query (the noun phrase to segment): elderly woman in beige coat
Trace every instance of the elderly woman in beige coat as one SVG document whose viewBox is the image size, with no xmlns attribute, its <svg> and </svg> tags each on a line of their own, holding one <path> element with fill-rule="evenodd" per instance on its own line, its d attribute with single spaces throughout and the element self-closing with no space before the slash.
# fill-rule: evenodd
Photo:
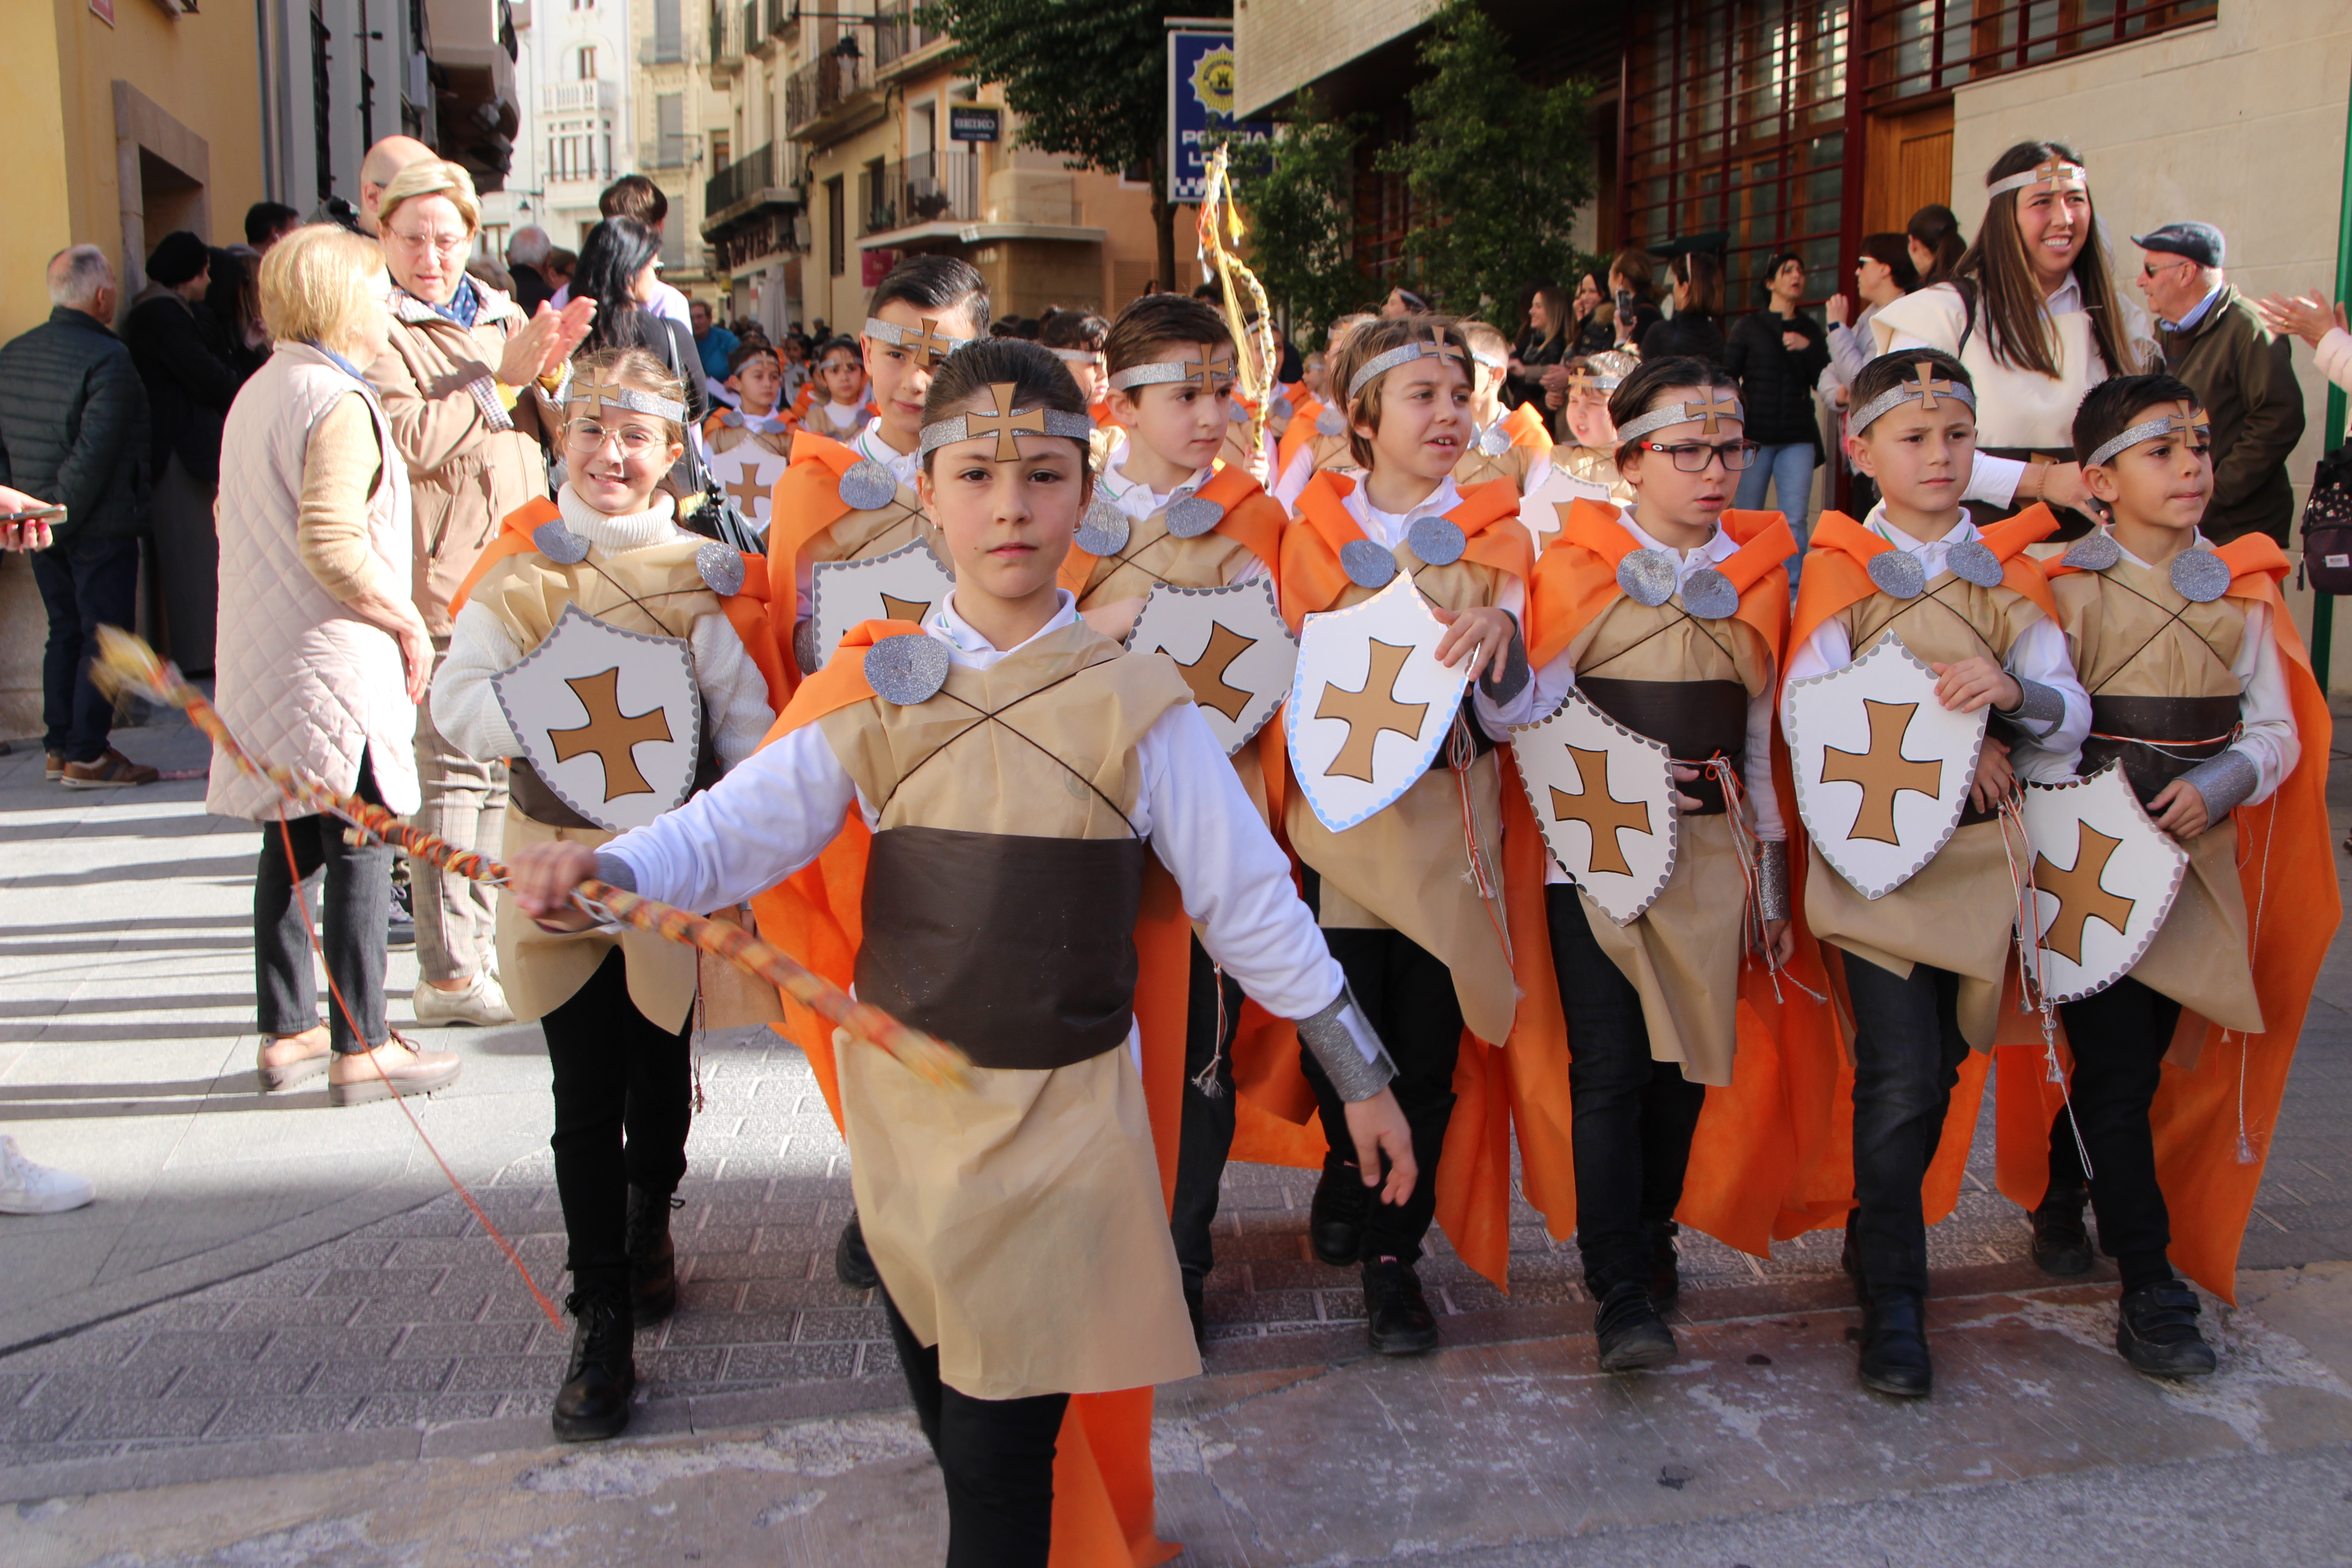
<svg viewBox="0 0 2352 1568">
<path fill-rule="evenodd" d="M 446 654 L 451 631 L 450 601 L 509 511 L 549 493 L 546 447 L 561 419 L 544 395 L 560 386 L 566 361 L 589 327 L 593 300 L 529 317 L 504 294 L 465 270 L 478 232 L 479 205 L 469 174 L 457 163 L 429 158 L 405 166 L 383 187 L 377 205 L 378 233 L 393 285 L 389 343 L 368 367 L 407 470 L 413 503 L 414 597 L 438 651 Z M 421 982 L 411 1001 L 419 1026 L 501 1024 L 513 1018 L 495 973 L 491 890 L 411 858 L 410 874 Z M 506 764 L 472 759 L 446 741 L 420 704 L 414 740 L 422 798 L 417 825 L 457 847 L 497 852 L 507 800 Z"/>
<path fill-rule="evenodd" d="M 226 419 L 219 510 L 220 594 L 216 707 L 255 753 L 404 815 L 420 803 L 411 736 L 434 658 L 425 624 L 410 600 L 410 500 L 407 477 L 383 405 L 358 368 L 383 353 L 390 286 L 374 242 L 323 224 L 299 229 L 274 247 L 261 267 L 260 296 L 276 350 L 239 393 Z M 322 815 L 291 816 L 278 793 L 215 756 L 206 809 L 266 824 L 254 895 L 260 1077 L 266 1090 L 285 1090 L 325 1072 L 331 1102 L 338 1105 L 444 1088 L 459 1074 L 454 1055 L 418 1052 L 392 1037 L 385 1012 L 385 910 L 393 865 L 389 847 L 346 843 L 341 822 Z M 334 992 L 322 1024 L 315 988 L 307 891 L 320 883 L 318 941 Z"/>
</svg>

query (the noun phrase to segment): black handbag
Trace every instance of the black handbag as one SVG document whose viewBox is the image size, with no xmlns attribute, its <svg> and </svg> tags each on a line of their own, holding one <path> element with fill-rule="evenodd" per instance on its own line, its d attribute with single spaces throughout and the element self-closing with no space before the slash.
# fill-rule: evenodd
<svg viewBox="0 0 2352 1568">
<path fill-rule="evenodd" d="M 2305 574 L 2315 592 L 2335 595 L 2352 595 L 2352 442 L 2324 458 L 2317 465 L 2303 523 Z"/>
</svg>

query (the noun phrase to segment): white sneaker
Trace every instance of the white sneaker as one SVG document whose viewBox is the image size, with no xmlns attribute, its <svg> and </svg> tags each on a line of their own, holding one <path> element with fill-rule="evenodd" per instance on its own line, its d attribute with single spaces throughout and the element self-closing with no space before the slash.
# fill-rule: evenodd
<svg viewBox="0 0 2352 1568">
<path fill-rule="evenodd" d="M 90 1183 L 70 1173 L 39 1165 L 21 1154 L 12 1136 L 0 1135 L 0 1213 L 20 1215 L 62 1213 L 92 1203 L 95 1192 Z"/>
<path fill-rule="evenodd" d="M 452 1026 L 488 1026 L 513 1023 L 514 1017 L 497 978 L 485 970 L 477 972 L 464 990 L 446 992 L 420 980 L 412 992 L 412 1010 L 417 1026 L 424 1027 Z"/>
</svg>

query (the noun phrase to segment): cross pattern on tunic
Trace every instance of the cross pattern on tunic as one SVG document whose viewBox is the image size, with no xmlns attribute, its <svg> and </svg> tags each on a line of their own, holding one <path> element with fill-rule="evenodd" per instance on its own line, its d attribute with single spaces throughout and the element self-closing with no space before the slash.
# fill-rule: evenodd
<svg viewBox="0 0 2352 1568">
<path fill-rule="evenodd" d="M 1718 417 L 1737 417 L 1739 406 L 1736 398 L 1727 389 L 1718 399 L 1711 388 L 1701 401 L 1684 403 L 1684 412 L 1686 418 L 1704 418 L 1703 434 L 1713 435 L 1718 433 Z"/>
<path fill-rule="evenodd" d="M 1370 784 L 1374 782 L 1373 757 L 1376 741 L 1381 732 L 1393 731 L 1414 741 L 1427 714 L 1428 703 L 1401 703 L 1393 695 L 1396 681 L 1414 648 L 1410 645 L 1391 645 L 1372 638 L 1365 686 L 1353 691 L 1327 683 L 1315 717 L 1318 719 L 1339 719 L 1349 725 L 1349 737 L 1324 773 L 1328 777 L 1350 777 Z"/>
<path fill-rule="evenodd" d="M 1648 803 L 1622 801 L 1614 797 L 1608 785 L 1609 752 L 1569 746 L 1568 751 L 1578 771 L 1580 793 L 1571 795 L 1555 786 L 1549 789 L 1552 814 L 1557 823 L 1580 822 L 1590 829 L 1591 843 L 1589 868 L 1592 873 L 1633 874 L 1617 835 L 1627 830 L 1646 836 L 1652 833 Z"/>
<path fill-rule="evenodd" d="M 1867 750 L 1859 753 L 1832 747 L 1825 748 L 1820 783 L 1853 783 L 1862 786 L 1863 796 L 1848 837 L 1900 845 L 1894 813 L 1899 795 L 1906 791 L 1935 796 L 1941 791 L 1942 762 L 1907 759 L 1902 752 L 1902 742 L 1919 704 L 1882 702 L 1864 699 L 1870 738 Z"/>
<path fill-rule="evenodd" d="M 2061 870 L 2043 854 L 2037 852 L 2032 875 L 2036 889 L 2056 895 L 2061 904 L 2039 945 L 2079 965 L 2087 921 L 2097 918 L 2122 935 L 2137 901 L 2108 891 L 2101 885 L 2104 869 L 2122 842 L 2078 821 L 2078 844 L 2074 868 Z"/>
<path fill-rule="evenodd" d="M 1224 677 L 1237 658 L 1257 645 L 1257 639 L 1244 637 L 1219 622 L 1213 624 L 1211 634 L 1202 654 L 1192 663 L 1176 661 L 1199 707 L 1214 710 L 1238 725 L 1254 694 L 1229 683 Z"/>
<path fill-rule="evenodd" d="M 667 712 L 661 706 L 635 716 L 622 713 L 617 694 L 618 666 L 597 674 L 569 679 L 565 683 L 583 705 L 588 721 L 572 729 L 549 731 L 549 739 L 558 763 L 593 752 L 604 769 L 606 803 L 632 795 L 654 793 L 654 788 L 634 763 L 635 744 L 673 740 Z"/>
<path fill-rule="evenodd" d="M 1017 416 L 1012 410 L 1014 384 L 991 384 L 990 390 L 995 406 L 992 415 L 967 415 L 966 419 L 967 438 L 993 434 L 998 440 L 992 458 L 1001 462 L 1017 461 L 1021 458 L 1014 432 L 1046 433 L 1043 408 L 1037 408 Z"/>
<path fill-rule="evenodd" d="M 1937 408 L 1939 396 L 1952 396 L 1955 391 L 1954 384 L 1947 379 L 1938 379 L 1933 374 L 1934 367 L 1930 362 L 1921 361 L 1915 363 L 1916 380 L 1906 384 L 1906 389 L 1918 392 L 1921 408 L 1930 410 Z"/>
</svg>

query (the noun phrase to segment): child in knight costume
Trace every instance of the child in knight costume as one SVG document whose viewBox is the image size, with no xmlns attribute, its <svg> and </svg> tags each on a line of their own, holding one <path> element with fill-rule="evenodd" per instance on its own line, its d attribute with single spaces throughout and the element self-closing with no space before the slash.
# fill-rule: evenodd
<svg viewBox="0 0 2352 1568">
<path fill-rule="evenodd" d="M 1523 494 L 1541 482 L 1553 444 L 1539 410 L 1529 405 L 1515 409 L 1505 409 L 1500 395 L 1508 367 L 1510 343 L 1497 329 L 1484 321 L 1462 321 L 1458 327 L 1470 347 L 1476 375 L 1471 409 L 1475 428 L 1452 478 L 1462 488 L 1502 479 Z"/>
<path fill-rule="evenodd" d="M 1777 968 L 1791 952 L 1786 828 L 1775 788 L 1773 699 L 1788 616 L 1787 562 L 1797 546 L 1781 513 L 1726 510 L 1739 472 L 1752 458 L 1733 381 L 1718 366 L 1689 357 L 1644 362 L 1619 388 L 1608 410 L 1621 438 L 1615 460 L 1636 496 L 1629 510 L 1576 500 L 1537 564 L 1538 708 L 1549 712 L 1571 687 L 1622 726 L 1668 745 L 1679 792 L 1676 852 L 1670 877 L 1643 911 L 1622 926 L 1547 857 L 1547 900 L 1551 952 L 1568 1031 L 1578 1246 L 1594 1300 L 1600 1365 L 1612 1372 L 1657 1365 L 1677 1353 L 1662 1315 L 1678 1298 L 1675 1219 L 1706 1087 L 1732 1082 L 1744 953 L 1756 936 Z"/>
<path fill-rule="evenodd" d="M 691 909 L 726 906 L 810 863 L 854 810 L 871 829 L 856 974 L 858 995 L 963 1047 L 974 1062 L 968 1087 L 929 1084 L 878 1050 L 843 1039 L 835 1049 L 856 1195 L 900 1360 L 947 1485 L 951 1563 L 1150 1562 L 1150 1385 L 1197 1373 L 1135 1047 L 1146 984 L 1130 936 L 1160 876 L 1202 924 L 1204 947 L 1298 1031 L 1349 1100 L 1344 1136 L 1398 1198 L 1415 1182 L 1411 1140 L 1386 1081 L 1393 1071 L 1290 884 L 1287 861 L 1257 816 L 1177 669 L 1163 656 L 1130 655 L 1087 626 L 1055 577 L 1090 495 L 1086 406 L 1062 366 L 1035 343 L 992 340 L 958 353 L 931 380 L 921 437 L 921 494 L 957 565 L 954 591 L 922 624 L 867 622 L 799 690 L 766 748 L 709 793 L 599 851 L 567 843 L 532 850 L 515 867 L 518 900 L 547 915 L 591 872 Z"/>
<path fill-rule="evenodd" d="M 814 397 L 800 419 L 801 426 L 835 441 L 853 441 L 877 412 L 868 396 L 870 382 L 858 342 L 847 337 L 836 337 L 819 346 L 814 355 Z"/>
<path fill-rule="evenodd" d="M 814 647 L 812 588 L 817 563 L 877 559 L 920 540 L 943 555 L 913 488 L 923 403 L 934 369 L 950 353 L 981 336 L 990 316 L 985 282 L 970 264 L 941 255 L 917 255 L 900 261 L 877 285 L 869 301 L 867 322 L 859 341 L 877 412 L 875 419 L 846 443 L 833 438 L 812 414 L 794 438 L 792 466 L 773 488 L 770 534 L 771 615 L 795 681 L 821 666 L 832 651 Z"/>
<path fill-rule="evenodd" d="M 725 385 L 738 396 L 738 407 L 715 409 L 702 427 L 705 443 L 714 454 L 751 442 L 778 456 L 789 457 L 792 420 L 777 407 L 783 376 L 775 350 L 765 343 L 740 344 L 730 353 Z"/>
<path fill-rule="evenodd" d="M 1280 582 L 1285 616 L 1298 626 L 1308 615 L 1355 606 L 1407 574 L 1446 630 L 1433 652 L 1439 664 L 1477 675 L 1433 763 L 1388 805 L 1344 832 L 1327 826 L 1301 791 L 1286 792 L 1286 824 L 1328 941 L 1399 1064 L 1398 1088 L 1422 1169 L 1434 1171 L 1453 1111 L 1458 1056 L 1502 1045 L 1512 1030 L 1517 990 L 1503 933 L 1507 921 L 1500 870 L 1501 797 L 1495 743 L 1536 714 L 1521 627 L 1534 550 L 1509 486 L 1480 486 L 1465 499 L 1451 477 L 1471 436 L 1471 359 L 1458 330 L 1436 317 L 1375 321 L 1352 333 L 1333 369 L 1334 389 L 1344 389 L 1353 460 L 1366 471 L 1360 483 L 1324 471 L 1306 486 L 1284 542 Z M 1437 1201 L 1433 1182 L 1404 1204 L 1367 1204 L 1340 1121 L 1341 1100 L 1311 1057 L 1301 1064 L 1315 1092 L 1331 1149 L 1309 1217 L 1312 1251 L 1328 1266 L 1361 1265 L 1370 1343 L 1384 1354 L 1420 1353 L 1439 1342 L 1414 1268 Z"/>
<path fill-rule="evenodd" d="M 1286 514 L 1242 467 L 1214 467 L 1230 419 L 1229 392 L 1234 374 L 1234 344 L 1224 317 L 1201 300 L 1166 293 L 1144 296 L 1123 310 L 1103 341 L 1109 416 L 1122 435 L 1060 574 L 1086 620 L 1107 637 L 1126 640 L 1154 588 L 1206 589 L 1269 579 L 1278 554 Z M 1230 1052 L 1243 1016 L 1241 987 L 1221 973 L 1196 938 L 1192 941 L 1184 1071 L 1186 1085 L 1172 1224 L 1187 1301 L 1199 1337 L 1205 1338 L 1203 1283 L 1214 1262 L 1210 1230 L 1237 1121 Z M 1232 763 L 1262 817 L 1267 815 L 1265 764 L 1258 743 L 1244 743 Z M 1265 744 L 1279 744 L 1278 725 L 1260 731 Z"/>
<path fill-rule="evenodd" d="M 723 607 L 743 586 L 744 557 L 678 527 L 660 482 L 681 453 L 686 409 L 678 382 L 643 350 L 606 350 L 576 359 L 562 401 L 568 480 L 554 502 L 536 501 L 515 515 L 461 593 L 450 651 L 431 690 L 436 726 L 478 759 L 511 758 L 512 802 L 506 822 L 504 858 L 552 843 L 593 847 L 612 836 L 594 817 L 617 801 L 705 783 L 751 754 L 772 717 L 770 688 Z M 555 1173 L 567 1232 L 576 1334 L 552 1423 L 563 1440 L 610 1437 L 625 1426 L 634 1380 L 632 1329 L 667 1315 L 677 1300 L 667 1221 L 671 1196 L 683 1174 L 689 1113 L 688 1035 L 698 981 L 693 952 L 643 932 L 553 935 L 520 917 L 511 899 L 499 900 L 497 939 L 502 973 L 518 1018 L 541 1022 L 553 1068 Z M 599 623 L 657 668 L 680 663 L 676 700 L 633 715 L 605 644 L 593 647 L 567 696 L 527 700 L 514 672 L 572 630 L 575 615 Z M 637 772 L 638 742 L 691 735 L 698 713 L 698 758 L 682 761 L 675 779 L 649 780 Z M 591 751 L 602 764 L 585 776 L 540 771 Z"/>
<path fill-rule="evenodd" d="M 2337 907 L 2322 795 L 2327 736 L 2325 705 L 2277 589 L 2288 560 L 2268 537 L 2252 533 L 2216 551 L 2197 530 L 2214 484 L 2208 426 L 2190 387 L 2167 375 L 2109 379 L 2090 391 L 2074 422 L 2076 456 L 2109 523 L 2045 566 L 2067 641 L 2092 704 L 2080 772 L 2116 763 L 2157 825 L 2189 848 L 2191 861 L 2168 915 L 2130 972 L 2095 994 L 2059 1005 L 2074 1068 L 2050 1140 L 2049 1189 L 2034 1214 L 2034 1258 L 2055 1273 L 2084 1273 L 2093 1261 L 2081 1215 L 2086 1194 L 2098 1216 L 2100 1245 L 2121 1270 L 2117 1349 L 2138 1371 L 2174 1378 L 2211 1373 L 2215 1355 L 2197 1330 L 2198 1297 L 2173 1271 L 2168 1193 L 2179 1195 L 2200 1276 L 2226 1293 L 2260 1165 L 2232 1152 L 2230 1082 L 2257 1051 L 2263 1063 L 2242 1108 L 2257 1129 L 2272 1121 L 2314 976 L 2294 949 L 2324 950 Z M 2250 929 L 2250 899 L 2291 913 L 2302 942 Z M 2197 1089 L 2222 1090 L 2200 1117 Z"/>
<path fill-rule="evenodd" d="M 1324 471 L 1352 472 L 1357 462 L 1347 420 L 1344 385 L 1335 381 L 1311 418 L 1293 416 L 1276 447 L 1276 479 L 1270 492 L 1295 513 L 1297 500 L 1314 476 Z M 1378 319 L 1360 313 L 1339 318 L 1327 330 L 1325 355 L 1335 368 L 1349 336 Z"/>
<path fill-rule="evenodd" d="M 2000 808 L 2015 791 L 2008 740 L 2030 740 L 2063 772 L 2088 726 L 2088 702 L 2075 679 L 2045 582 L 2022 552 L 2057 526 L 2040 506 L 1979 533 L 1960 504 L 1975 448 L 1974 397 L 1967 372 L 1950 356 L 1919 349 L 1871 361 L 1853 384 L 1848 445 L 1858 468 L 1878 481 L 1884 500 L 1860 522 L 1833 511 L 1823 513 L 1804 562 L 1786 674 L 1789 682 L 1843 669 L 1890 635 L 1935 673 L 1934 700 L 1957 714 L 1992 708 L 1968 797 L 1940 846 L 1891 891 L 1868 899 L 1811 846 L 1805 882 L 1805 921 L 1817 939 L 1837 949 L 1854 1028 L 1853 1152 L 1855 1206 L 1848 1220 L 1848 1261 L 1864 1299 L 1861 1381 L 1882 1393 L 1924 1397 L 1933 1383 L 1923 1318 L 1927 1281 L 1922 1187 L 1967 1053 L 1991 1049 L 2018 904 Z M 1782 700 L 1792 748 L 1800 738 Z"/>
<path fill-rule="evenodd" d="M 1634 354 L 1607 351 L 1570 361 L 1562 404 L 1563 424 L 1570 437 L 1554 446 L 1549 455 L 1552 467 L 1574 478 L 1606 488 L 1612 501 L 1622 507 L 1632 504 L 1635 492 L 1617 470 L 1616 453 L 1620 444 L 1609 414 L 1612 397 L 1639 363 Z"/>
</svg>

